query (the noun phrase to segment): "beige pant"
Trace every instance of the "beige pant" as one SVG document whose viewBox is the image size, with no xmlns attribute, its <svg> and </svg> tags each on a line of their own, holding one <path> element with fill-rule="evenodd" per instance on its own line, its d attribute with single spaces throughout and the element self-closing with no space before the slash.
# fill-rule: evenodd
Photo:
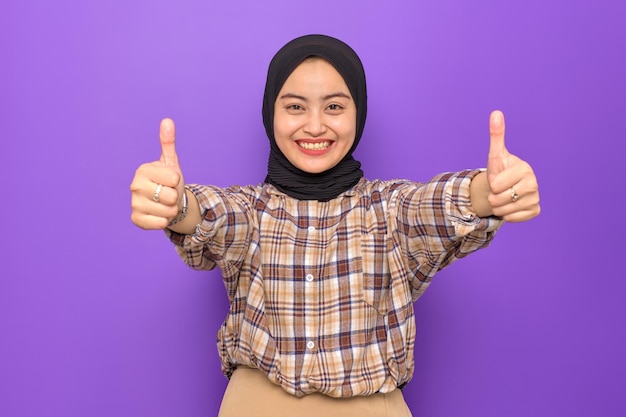
<svg viewBox="0 0 626 417">
<path fill-rule="evenodd" d="M 385 394 L 376 394 L 365 397 L 356 397 L 339 399 L 320 394 L 311 394 L 300 398 L 290 395 L 280 387 L 274 384 L 260 371 L 240 366 L 233 374 L 225 392 L 218 417 L 412 417 L 400 390 Z"/>
</svg>

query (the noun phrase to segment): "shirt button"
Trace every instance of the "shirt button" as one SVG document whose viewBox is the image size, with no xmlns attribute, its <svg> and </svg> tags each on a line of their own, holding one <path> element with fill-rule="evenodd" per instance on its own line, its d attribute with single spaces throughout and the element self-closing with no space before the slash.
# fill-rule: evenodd
<svg viewBox="0 0 626 417">
<path fill-rule="evenodd" d="M 307 280 L 305 281 L 312 282 L 314 278 L 315 277 L 311 274 L 307 274 L 305 278 Z"/>
<path fill-rule="evenodd" d="M 312 341 L 307 342 L 307 345 L 306 345 L 309 350 L 311 350 L 315 347 L 315 343 Z"/>
<path fill-rule="evenodd" d="M 308 229 L 309 232 L 312 232 L 316 230 L 317 229 L 313 226 L 309 226 Z"/>
</svg>

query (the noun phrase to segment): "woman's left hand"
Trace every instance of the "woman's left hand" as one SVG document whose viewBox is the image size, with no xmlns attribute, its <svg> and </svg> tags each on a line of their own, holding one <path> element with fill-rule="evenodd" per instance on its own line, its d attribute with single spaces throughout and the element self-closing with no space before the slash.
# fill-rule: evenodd
<svg viewBox="0 0 626 417">
<path fill-rule="evenodd" d="M 537 179 L 530 164 L 509 152 L 505 145 L 505 127 L 504 116 L 501 111 L 496 110 L 490 114 L 490 145 L 488 157 L 486 177 L 489 189 L 487 200 L 493 215 L 502 217 L 506 222 L 521 222 L 529 220 L 537 216 L 540 212 L 538 184 Z"/>
</svg>

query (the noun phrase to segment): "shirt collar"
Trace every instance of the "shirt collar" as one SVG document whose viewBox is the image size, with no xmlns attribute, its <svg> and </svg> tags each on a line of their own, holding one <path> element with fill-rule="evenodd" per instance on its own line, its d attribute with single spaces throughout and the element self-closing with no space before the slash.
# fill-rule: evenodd
<svg viewBox="0 0 626 417">
<path fill-rule="evenodd" d="M 353 197 L 353 196 L 361 194 L 366 181 L 367 181 L 363 176 L 356 185 L 340 194 L 335 198 L 349 197 Z M 263 186 L 264 192 L 270 195 L 286 197 L 290 197 L 288 195 L 280 191 L 273 185 L 268 183 L 264 183 Z"/>
</svg>

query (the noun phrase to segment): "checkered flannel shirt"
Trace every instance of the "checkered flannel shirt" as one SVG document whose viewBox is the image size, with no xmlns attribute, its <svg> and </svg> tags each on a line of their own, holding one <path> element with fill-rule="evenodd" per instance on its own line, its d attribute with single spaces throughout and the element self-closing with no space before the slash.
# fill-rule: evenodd
<svg viewBox="0 0 626 417">
<path fill-rule="evenodd" d="M 499 218 L 478 218 L 470 208 L 469 185 L 478 170 L 442 174 L 423 184 L 403 180 L 373 181 L 363 179 L 354 187 L 328 202 L 297 200 L 284 194 L 271 185 L 221 188 L 211 186 L 189 185 L 199 202 L 204 219 L 192 236 L 166 231 L 184 262 L 193 269 L 209 270 L 217 266 L 221 269 L 231 308 L 218 333 L 218 347 L 224 373 L 229 376 L 238 365 L 258 368 L 290 394 L 297 396 L 318 392 L 334 397 L 347 397 L 392 391 L 410 380 L 413 374 L 415 333 L 413 302 L 425 291 L 435 273 L 455 260 L 488 245 L 502 222 Z"/>
</svg>

